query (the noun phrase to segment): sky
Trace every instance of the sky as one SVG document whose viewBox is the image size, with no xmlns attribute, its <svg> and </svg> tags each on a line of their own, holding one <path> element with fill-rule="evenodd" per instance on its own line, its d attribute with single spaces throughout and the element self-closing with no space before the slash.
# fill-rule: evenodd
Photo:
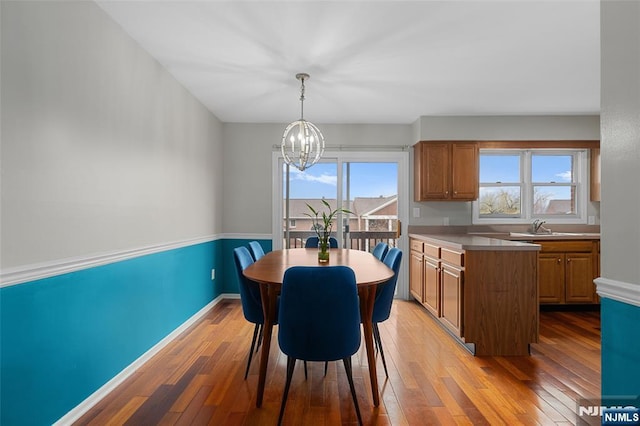
<svg viewBox="0 0 640 426">
<path fill-rule="evenodd" d="M 571 172 L 573 159 L 571 155 L 532 155 L 531 163 L 532 171 L 532 181 L 539 183 L 571 183 L 572 179 Z M 520 181 L 520 174 L 521 172 L 519 163 L 520 159 L 520 155 L 480 155 L 480 183 L 516 183 Z M 570 186 L 563 186 L 561 187 L 546 187 L 543 191 L 551 195 L 551 199 L 570 199 Z"/>
<path fill-rule="evenodd" d="M 512 183 L 521 181 L 519 176 L 520 170 L 519 161 L 520 157 L 517 155 L 481 155 L 480 160 L 480 182 L 488 183 L 503 182 L 508 182 Z M 572 157 L 569 155 L 556 155 L 552 156 L 546 155 L 533 155 L 532 162 L 532 178 L 533 182 L 571 182 Z"/>
<path fill-rule="evenodd" d="M 397 163 L 369 163 L 359 162 L 350 164 L 351 199 L 358 197 L 373 197 L 397 195 L 397 184 L 398 168 Z M 302 172 L 291 166 L 291 175 L 290 198 L 337 198 L 337 166 L 335 162 L 327 163 L 321 162 Z M 342 172 L 345 179 L 346 173 Z M 347 192 L 343 190 L 343 196 Z"/>
<path fill-rule="evenodd" d="M 360 197 L 373 197 L 397 195 L 397 163 L 358 162 L 350 163 L 351 177 L 351 198 Z M 290 198 L 337 198 L 337 162 L 321 162 L 302 172 L 291 166 L 291 177 Z M 480 162 L 480 182 L 520 182 L 519 155 L 482 155 Z M 534 155 L 532 159 L 532 177 L 534 182 L 571 182 L 572 157 L 568 155 Z M 556 188 L 556 197 L 566 197 L 567 188 Z"/>
</svg>

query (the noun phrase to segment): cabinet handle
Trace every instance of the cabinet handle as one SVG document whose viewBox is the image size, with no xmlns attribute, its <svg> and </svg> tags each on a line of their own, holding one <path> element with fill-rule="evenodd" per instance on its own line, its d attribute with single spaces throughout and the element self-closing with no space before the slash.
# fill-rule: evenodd
<svg viewBox="0 0 640 426">
<path fill-rule="evenodd" d="M 561 261 L 561 258 L 558 258 L 557 261 L 557 263 L 561 263 L 562 259 Z"/>
<path fill-rule="evenodd" d="M 571 258 L 569 258 L 568 257 L 567 262 L 571 262 Z"/>
<path fill-rule="evenodd" d="M 454 191 L 454 195 L 457 195 L 459 193 L 456 191 Z"/>
</svg>

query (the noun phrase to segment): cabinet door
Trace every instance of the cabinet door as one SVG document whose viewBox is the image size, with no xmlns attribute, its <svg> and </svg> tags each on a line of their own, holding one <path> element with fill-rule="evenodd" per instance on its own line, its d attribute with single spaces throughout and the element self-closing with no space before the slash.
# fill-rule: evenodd
<svg viewBox="0 0 640 426">
<path fill-rule="evenodd" d="M 440 308 L 440 264 L 438 260 L 425 257 L 424 264 L 424 297 L 423 304 L 431 313 L 437 317 L 440 317 L 441 313 Z"/>
<path fill-rule="evenodd" d="M 421 303 L 423 303 L 423 257 L 422 253 L 411 251 L 410 260 L 410 264 L 409 273 L 410 291 L 413 297 Z"/>
<path fill-rule="evenodd" d="M 443 323 L 458 336 L 462 337 L 463 327 L 462 316 L 463 308 L 463 271 L 443 263 L 441 267 L 441 289 L 442 293 L 441 302 L 441 318 Z"/>
<path fill-rule="evenodd" d="M 458 200 L 477 200 L 479 193 L 479 161 L 478 148 L 477 144 L 454 143 L 451 147 L 451 199 Z"/>
<path fill-rule="evenodd" d="M 435 143 L 423 142 L 418 145 L 418 148 L 415 153 L 416 157 L 414 184 L 416 185 L 415 201 L 436 200 L 442 200 L 450 198 L 450 183 L 449 179 L 450 171 L 450 145 L 447 143 Z"/>
<path fill-rule="evenodd" d="M 538 268 L 539 290 L 539 303 L 565 303 L 565 255 L 561 253 L 541 253 L 539 256 Z"/>
<path fill-rule="evenodd" d="M 594 303 L 593 265 L 593 256 L 589 253 L 566 253 L 565 297 L 567 302 L 580 303 Z"/>
</svg>

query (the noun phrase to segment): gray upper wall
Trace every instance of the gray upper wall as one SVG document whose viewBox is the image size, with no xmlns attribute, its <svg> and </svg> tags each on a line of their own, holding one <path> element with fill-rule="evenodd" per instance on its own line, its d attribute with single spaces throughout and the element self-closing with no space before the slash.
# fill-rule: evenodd
<svg viewBox="0 0 640 426">
<path fill-rule="evenodd" d="M 350 146 L 411 146 L 419 140 L 595 140 L 600 140 L 599 116 L 461 116 L 421 117 L 412 125 L 316 124 L 322 131 L 329 146 L 343 145 Z M 274 145 L 279 145 L 286 124 L 260 124 L 224 123 L 224 188 L 223 229 L 228 233 L 272 234 L 272 175 L 271 164 Z M 449 218 L 450 225 L 471 225 L 471 202 L 412 202 L 413 188 L 413 152 L 410 148 L 409 174 L 410 188 L 409 212 L 413 212 L 414 207 L 419 207 L 422 215 L 418 218 L 411 217 L 409 225 L 442 225 L 444 217 Z M 588 214 L 599 218 L 599 204 L 590 203 Z"/>
<path fill-rule="evenodd" d="M 601 249 L 602 253 L 601 269 L 603 277 L 612 280 L 640 285 L 640 222 L 637 215 L 640 210 L 640 189 L 638 185 L 640 178 L 640 77 L 640 2 L 620 1 L 601 1 L 601 115 L 602 137 L 601 143 L 602 195 Z"/>
<path fill-rule="evenodd" d="M 600 140 L 600 119 L 598 115 L 580 116 L 568 116 L 428 116 L 420 117 L 413 126 L 414 134 L 419 136 L 420 140 Z M 409 212 L 413 212 L 416 207 L 420 209 L 420 218 L 411 217 L 409 225 L 429 225 L 436 226 L 443 225 L 446 217 L 450 225 L 466 226 L 472 224 L 472 204 L 468 202 L 415 202 L 411 200 Z M 588 215 L 596 217 L 596 224 L 599 219 L 599 203 L 588 203 Z M 411 178 L 410 196 L 413 197 L 413 183 Z M 413 165 L 413 158 L 409 164 Z"/>
<path fill-rule="evenodd" d="M 274 195 L 272 191 L 273 174 L 277 172 L 272 169 L 272 153 L 280 150 L 274 146 L 280 146 L 282 135 L 287 124 L 257 124 L 225 123 L 223 132 L 224 144 L 224 190 L 223 227 L 227 233 L 272 234 L 272 215 Z M 414 144 L 410 125 L 324 124 L 316 123 L 324 135 L 328 150 L 337 146 L 406 146 Z"/>
<path fill-rule="evenodd" d="M 1 266 L 3 270 L 31 265 L 205 237 L 222 232 L 222 124 L 156 61 L 142 49 L 93 2 L 3 2 L 1 6 L 1 235 Z"/>
<path fill-rule="evenodd" d="M 2 269 L 226 233 L 272 234 L 272 153 L 280 141 L 285 124 L 222 124 L 100 9 L 92 2 L 2 2 L 2 93 L 2 149 L 1 262 Z M 599 117 L 537 116 L 446 117 L 420 117 L 411 125 L 319 124 L 330 146 L 410 146 L 421 139 L 599 139 Z M 411 225 L 442 224 L 442 218 L 449 217 L 451 224 L 470 224 L 470 203 L 415 203 L 409 199 L 410 207 L 420 207 L 423 216 L 411 219 Z"/>
<path fill-rule="evenodd" d="M 600 140 L 600 119 L 598 115 L 580 116 L 565 115 L 567 116 L 464 116 L 420 117 L 416 125 L 420 140 L 543 140 Z"/>
</svg>

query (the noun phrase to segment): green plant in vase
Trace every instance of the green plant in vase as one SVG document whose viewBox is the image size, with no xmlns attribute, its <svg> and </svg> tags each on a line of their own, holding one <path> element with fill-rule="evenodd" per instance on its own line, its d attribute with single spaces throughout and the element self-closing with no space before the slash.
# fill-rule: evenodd
<svg viewBox="0 0 640 426">
<path fill-rule="evenodd" d="M 331 234 L 334 219 L 339 212 L 347 214 L 352 214 L 352 212 L 346 209 L 340 209 L 340 208 L 332 210 L 330 205 L 326 200 L 322 199 L 322 202 L 328 211 L 320 211 L 315 209 L 307 203 L 307 206 L 312 213 L 305 213 L 306 216 L 310 217 L 313 221 L 312 229 L 316 232 L 319 240 L 318 247 L 318 262 L 325 263 L 329 261 L 329 238 Z"/>
</svg>

